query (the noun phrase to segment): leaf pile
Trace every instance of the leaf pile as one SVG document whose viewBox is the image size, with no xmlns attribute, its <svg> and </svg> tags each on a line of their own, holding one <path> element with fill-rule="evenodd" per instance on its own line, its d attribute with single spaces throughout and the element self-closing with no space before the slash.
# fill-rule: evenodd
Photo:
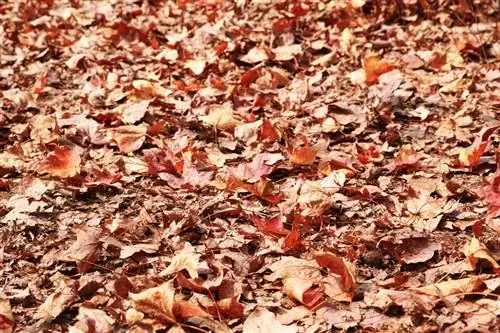
<svg viewBox="0 0 500 333">
<path fill-rule="evenodd" d="M 11 0 L 0 3 L 0 249 L 0 332 L 35 332 L 59 330 L 73 332 L 330 332 L 334 330 L 397 332 L 413 330 L 421 332 L 493 331 L 499 325 L 500 194 L 499 101 L 500 89 L 498 8 L 493 1 L 397 1 L 145 0 L 141 1 Z"/>
</svg>

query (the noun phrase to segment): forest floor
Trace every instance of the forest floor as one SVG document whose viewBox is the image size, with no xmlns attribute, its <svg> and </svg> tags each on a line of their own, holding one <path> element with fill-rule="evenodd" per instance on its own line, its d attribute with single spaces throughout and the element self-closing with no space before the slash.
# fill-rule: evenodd
<svg viewBox="0 0 500 333">
<path fill-rule="evenodd" d="M 499 327 L 500 305 L 500 172 L 499 127 L 500 93 L 498 1 L 381 1 L 195 0 L 160 1 L 7 0 L 0 7 L 0 332 L 135 332 L 237 332 L 252 333 L 357 331 L 390 332 L 493 332 Z"/>
</svg>

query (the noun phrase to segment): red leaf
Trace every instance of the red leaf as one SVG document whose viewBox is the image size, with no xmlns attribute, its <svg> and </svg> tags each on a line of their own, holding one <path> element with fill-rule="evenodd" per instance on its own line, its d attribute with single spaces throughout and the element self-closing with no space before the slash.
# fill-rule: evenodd
<svg viewBox="0 0 500 333">
<path fill-rule="evenodd" d="M 176 319 L 180 321 L 186 320 L 192 317 L 208 317 L 211 315 L 206 312 L 198 306 L 189 302 L 181 300 L 177 300 L 173 305 L 172 311 Z"/>
<path fill-rule="evenodd" d="M 268 140 L 272 142 L 278 142 L 281 138 L 279 134 L 272 124 L 269 120 L 264 120 L 261 128 L 261 132 L 260 135 L 262 140 Z"/>
<path fill-rule="evenodd" d="M 418 168 L 419 164 L 420 156 L 417 155 L 413 148 L 409 145 L 404 145 L 397 154 L 394 160 L 391 164 L 386 167 L 392 171 L 396 171 L 408 169 L 413 169 Z"/>
<path fill-rule="evenodd" d="M 287 31 L 291 30 L 291 29 L 293 25 L 293 20 L 283 18 L 274 22 L 272 27 L 275 34 L 280 34 Z"/>
<path fill-rule="evenodd" d="M 309 308 L 312 308 L 320 301 L 324 294 L 323 292 L 311 288 L 307 290 L 302 294 L 302 301 L 301 299 L 302 304 Z"/>
<path fill-rule="evenodd" d="M 173 174 L 182 173 L 183 169 L 183 161 L 175 156 L 174 152 L 169 148 L 167 147 L 162 150 L 155 148 L 143 151 L 146 162 L 148 166 L 148 173 L 153 176 L 159 175 L 157 173 L 165 172 Z"/>
<path fill-rule="evenodd" d="M 294 15 L 298 17 L 303 16 L 305 16 L 309 11 L 309 9 L 305 7 L 302 7 L 302 6 L 299 1 L 298 3 L 294 4 L 291 11 Z"/>
<path fill-rule="evenodd" d="M 252 214 L 245 216 L 249 219 L 256 224 L 259 229 L 265 233 L 269 234 L 273 236 L 279 237 L 287 235 L 288 232 L 283 226 L 280 215 L 274 217 L 268 220 L 259 217 Z"/>
<path fill-rule="evenodd" d="M 302 243 L 300 237 L 300 233 L 298 229 L 295 225 L 293 225 L 291 230 L 285 238 L 282 247 L 283 250 L 288 251 L 296 250 L 302 246 Z"/>
<path fill-rule="evenodd" d="M 73 177 L 80 173 L 80 169 L 81 159 L 79 153 L 75 150 L 68 148 L 69 147 L 56 146 L 53 152 L 50 153 L 42 163 L 40 167 L 37 171 L 40 173 L 47 173 L 52 176 L 64 178 Z"/>
<path fill-rule="evenodd" d="M 33 93 L 35 94 L 39 94 L 42 92 L 45 87 L 47 82 L 46 75 L 43 71 L 42 73 L 40 73 L 39 79 L 37 83 L 38 84 L 33 87 Z"/>
<path fill-rule="evenodd" d="M 386 62 L 380 60 L 378 56 L 369 56 L 364 59 L 364 67 L 366 78 L 366 84 L 371 85 L 378 82 L 378 77 L 383 74 L 392 70 L 394 67 L 393 65 Z"/>
<path fill-rule="evenodd" d="M 0 190 L 3 190 L 8 191 L 10 189 L 9 184 L 7 181 L 1 178 L 0 179 Z"/>
<path fill-rule="evenodd" d="M 489 138 L 496 130 L 500 128 L 500 125 L 497 125 L 484 129 L 481 133 L 475 140 L 471 146 L 466 149 L 462 150 L 458 158 L 459 162 L 459 165 L 467 167 L 473 167 L 479 164 L 482 156 L 488 147 L 489 143 Z"/>
<path fill-rule="evenodd" d="M 495 217 L 500 216 L 500 171 L 497 171 L 492 177 L 490 181 L 485 180 L 482 187 L 477 191 L 478 194 L 484 202 L 488 203 L 489 207 L 489 212 L 490 216 Z"/>
</svg>

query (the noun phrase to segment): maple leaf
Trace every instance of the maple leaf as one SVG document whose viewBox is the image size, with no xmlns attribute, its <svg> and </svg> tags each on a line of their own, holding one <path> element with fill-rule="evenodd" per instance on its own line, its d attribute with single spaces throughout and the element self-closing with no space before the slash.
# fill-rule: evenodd
<svg viewBox="0 0 500 333">
<path fill-rule="evenodd" d="M 481 156 L 483 155 L 488 147 L 489 143 L 489 138 L 496 130 L 500 128 L 500 124 L 495 126 L 489 127 L 482 130 L 479 136 L 477 136 L 475 140 L 471 146 L 465 149 L 461 149 L 458 159 L 460 165 L 467 167 L 473 167 L 479 164 Z"/>
<path fill-rule="evenodd" d="M 227 167 L 227 170 L 233 175 L 239 179 L 247 181 L 252 182 L 258 181 L 262 176 L 266 176 L 270 174 L 279 166 L 278 162 L 284 158 L 284 156 L 278 153 L 273 154 L 267 153 L 263 153 L 255 155 L 251 162 L 245 163 L 241 163 L 236 167 Z"/>
<path fill-rule="evenodd" d="M 244 304 L 238 302 L 238 297 L 230 297 L 232 298 L 227 298 L 217 301 L 215 305 L 209 306 L 204 309 L 211 315 L 215 317 L 220 317 L 228 319 L 235 319 L 243 317 L 245 308 Z"/>
<path fill-rule="evenodd" d="M 11 308 L 10 301 L 6 299 L 2 299 L 1 301 L 0 299 L 0 332 L 3 333 L 12 333 L 14 330 L 15 323 Z"/>
<path fill-rule="evenodd" d="M 47 297 L 42 305 L 41 305 L 33 316 L 33 319 L 37 320 L 41 319 L 45 321 L 51 321 L 57 317 L 65 310 L 70 306 L 70 304 L 78 298 L 76 294 L 72 288 L 67 285 L 62 291 L 53 293 Z"/>
<path fill-rule="evenodd" d="M 496 272 L 500 273 L 500 266 L 495 259 L 491 256 L 487 247 L 483 244 L 476 238 L 471 238 L 470 243 L 466 244 L 463 249 L 464 254 L 473 267 L 475 267 L 479 264 L 479 260 L 484 260 L 488 262 L 494 270 Z"/>
<path fill-rule="evenodd" d="M 82 227 L 77 232 L 77 240 L 62 254 L 62 260 L 71 261 L 76 261 L 78 264 L 78 270 L 82 275 L 89 269 L 98 258 L 102 245 L 101 236 L 102 232 L 99 228 L 91 227 Z"/>
<path fill-rule="evenodd" d="M 287 235 L 288 231 L 284 228 L 282 223 L 282 219 L 280 215 L 274 217 L 268 220 L 259 217 L 253 214 L 248 214 L 244 213 L 245 217 L 249 219 L 256 224 L 259 229 L 264 232 L 274 236 L 279 237 Z"/>
<path fill-rule="evenodd" d="M 390 71 L 395 67 L 391 64 L 380 60 L 378 56 L 369 56 L 364 58 L 364 69 L 366 77 L 366 84 L 371 85 L 377 83 L 379 76 Z"/>
<path fill-rule="evenodd" d="M 497 171 L 491 178 L 491 180 L 483 180 L 483 184 L 481 188 L 476 191 L 480 198 L 488 204 L 489 212 L 489 216 L 496 217 L 500 215 L 500 171 Z"/>
<path fill-rule="evenodd" d="M 168 281 L 156 287 L 147 289 L 137 294 L 130 293 L 128 297 L 132 300 L 134 308 L 138 311 L 148 315 L 163 324 L 173 324 L 178 322 L 174 313 L 175 291 L 172 281 Z"/>
<path fill-rule="evenodd" d="M 165 147 L 165 148 L 161 150 L 157 148 L 148 149 L 143 151 L 144 156 L 147 163 L 148 169 L 148 173 L 153 176 L 155 176 L 162 172 L 167 172 L 173 174 L 182 173 L 184 163 L 181 159 L 177 157 L 173 151 L 169 147 Z"/>
<path fill-rule="evenodd" d="M 473 292 L 479 289 L 485 279 L 486 280 L 490 275 L 483 274 L 457 280 L 451 280 L 437 283 L 421 287 L 410 289 L 414 292 L 437 297 L 444 297 L 457 294 L 465 294 Z"/>
<path fill-rule="evenodd" d="M 234 114 L 231 106 L 226 103 L 225 105 L 219 106 L 213 108 L 208 115 L 199 117 L 200 120 L 209 125 L 213 126 L 218 129 L 224 130 L 233 128 L 241 122 L 234 118 Z"/>
<path fill-rule="evenodd" d="M 314 255 L 315 260 L 320 266 L 328 269 L 330 273 L 335 275 L 339 277 L 338 284 L 341 290 L 346 293 L 351 295 L 351 299 L 354 295 L 355 279 L 355 273 L 353 265 L 345 261 L 341 258 L 331 253 L 325 252 L 316 252 Z"/>
<path fill-rule="evenodd" d="M 404 145 L 397 154 L 393 162 L 385 167 L 390 171 L 396 171 L 408 169 L 413 169 L 418 168 L 419 164 L 420 156 L 416 154 L 415 150 L 413 149 L 411 145 Z"/>
<path fill-rule="evenodd" d="M 40 75 L 38 80 L 36 84 L 33 88 L 33 93 L 35 94 L 41 94 L 46 86 L 47 80 L 46 75 L 43 71 Z"/>
<path fill-rule="evenodd" d="M 52 176 L 64 178 L 73 177 L 79 174 L 80 170 L 81 158 L 79 154 L 76 149 L 72 149 L 68 147 L 60 146 L 56 146 L 52 152 L 48 155 L 37 170 L 40 173 L 47 173 Z"/>
</svg>

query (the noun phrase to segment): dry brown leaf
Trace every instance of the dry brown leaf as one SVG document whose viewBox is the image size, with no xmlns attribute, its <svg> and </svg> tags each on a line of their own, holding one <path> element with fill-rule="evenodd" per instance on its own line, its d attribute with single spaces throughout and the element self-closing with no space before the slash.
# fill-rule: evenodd
<svg viewBox="0 0 500 333">
<path fill-rule="evenodd" d="M 190 246 L 186 245 L 186 247 L 179 253 L 174 256 L 169 266 L 159 273 L 160 276 L 166 276 L 170 274 L 176 273 L 184 269 L 186 269 L 189 274 L 190 278 L 198 278 L 198 265 L 200 254 L 196 253 L 194 248 Z"/>
<path fill-rule="evenodd" d="M 0 333 L 11 333 L 14 331 L 15 323 L 14 318 L 9 300 L 1 299 L 0 302 Z"/>
<path fill-rule="evenodd" d="M 108 131 L 108 135 L 111 139 L 115 141 L 119 148 L 121 153 L 127 154 L 128 153 L 133 152 L 141 148 L 145 140 L 147 131 L 147 127 L 140 125 L 137 126 L 133 125 L 128 125 L 115 128 Z"/>
<path fill-rule="evenodd" d="M 470 277 L 457 280 L 451 280 L 433 284 L 417 288 L 410 289 L 415 292 L 431 296 L 442 297 L 459 294 L 460 295 L 467 294 L 476 291 L 483 282 L 485 280 L 490 276 L 487 275 L 479 275 Z"/>
<path fill-rule="evenodd" d="M 37 170 L 40 173 L 47 173 L 52 176 L 64 178 L 73 177 L 79 174 L 80 170 L 81 158 L 79 153 L 76 149 L 72 149 L 68 147 L 56 146 L 54 150 L 45 159 Z"/>
<path fill-rule="evenodd" d="M 208 115 L 199 117 L 200 120 L 207 124 L 215 127 L 218 129 L 224 130 L 233 128 L 241 122 L 234 118 L 234 114 L 232 109 L 229 104 L 224 104 L 226 105 L 219 106 L 212 109 Z"/>
<path fill-rule="evenodd" d="M 93 227 L 87 227 L 85 226 L 78 230 L 77 231 L 77 240 L 65 251 L 64 251 L 61 259 L 68 261 L 76 261 L 78 264 L 78 269 L 81 274 L 85 273 L 93 264 L 99 256 L 102 245 L 101 238 L 102 232 L 99 228 Z"/>
<path fill-rule="evenodd" d="M 89 308 L 85 306 L 79 306 L 79 312 L 76 318 L 79 321 L 68 330 L 72 333 L 89 332 L 93 331 L 97 333 L 106 333 L 114 331 L 114 326 L 115 321 L 103 311 L 98 309 Z"/>
<path fill-rule="evenodd" d="M 131 293 L 129 296 L 133 303 L 133 306 L 135 310 L 143 313 L 163 324 L 173 324 L 177 321 L 174 313 L 175 291 L 172 281 L 168 281 L 156 287 L 147 289 L 137 294 Z"/>
<path fill-rule="evenodd" d="M 471 238 L 470 243 L 466 244 L 463 249 L 463 252 L 466 257 L 466 260 L 469 261 L 472 266 L 475 267 L 478 265 L 480 259 L 485 260 L 490 263 L 491 267 L 496 271 L 500 271 L 500 266 L 495 259 L 491 256 L 487 247 L 483 244 L 476 238 Z"/>
<path fill-rule="evenodd" d="M 41 319 L 45 321 L 51 321 L 61 314 L 65 310 L 70 306 L 72 302 L 78 298 L 72 288 L 66 286 L 62 291 L 51 294 L 37 310 L 33 317 L 36 321 L 37 320 Z"/>
<path fill-rule="evenodd" d="M 259 307 L 251 313 L 245 321 L 243 325 L 243 333 L 278 333 L 276 332 L 285 333 L 294 333 L 298 332 L 297 327 L 294 325 L 287 326 L 280 323 L 277 318 L 275 314 L 264 308 Z"/>
</svg>

